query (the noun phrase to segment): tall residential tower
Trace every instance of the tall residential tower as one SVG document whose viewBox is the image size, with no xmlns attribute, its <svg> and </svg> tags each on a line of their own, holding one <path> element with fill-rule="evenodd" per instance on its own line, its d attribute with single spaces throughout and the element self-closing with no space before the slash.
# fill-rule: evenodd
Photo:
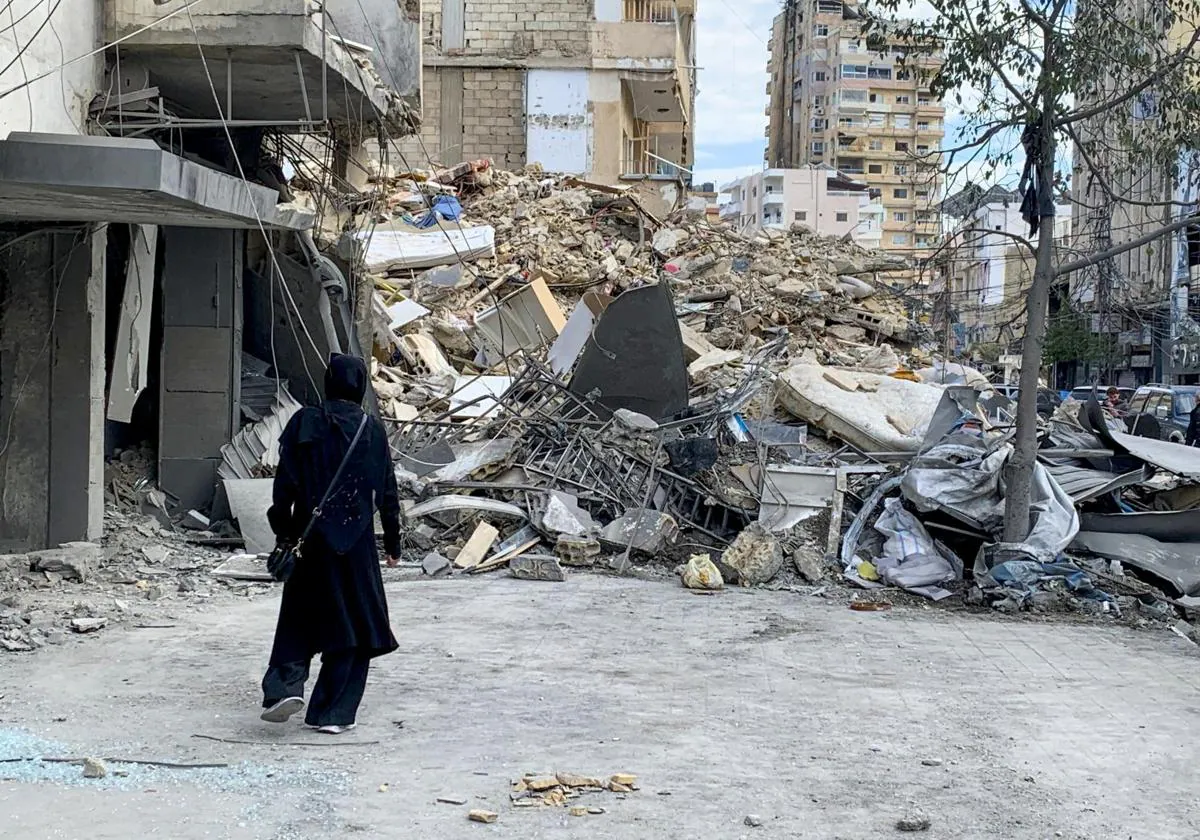
<svg viewBox="0 0 1200 840">
<path fill-rule="evenodd" d="M 941 54 L 918 49 L 897 37 L 868 40 L 863 30 L 865 20 L 856 0 L 785 0 L 784 9 L 774 20 L 768 64 L 770 104 L 766 161 L 767 167 L 784 169 L 824 163 L 868 185 L 871 198 L 883 207 L 882 247 L 920 262 L 930 256 L 940 230 L 937 206 L 941 185 L 939 151 L 944 134 L 944 106 L 929 90 L 929 82 L 942 61 Z"/>
</svg>

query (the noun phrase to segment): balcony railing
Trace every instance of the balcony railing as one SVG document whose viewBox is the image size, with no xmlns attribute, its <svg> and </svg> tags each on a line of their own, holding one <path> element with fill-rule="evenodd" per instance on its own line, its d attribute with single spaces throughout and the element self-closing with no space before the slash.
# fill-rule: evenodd
<svg viewBox="0 0 1200 840">
<path fill-rule="evenodd" d="M 624 0 L 624 9 L 623 20 L 631 22 L 666 23 L 674 23 L 676 19 L 676 8 L 674 0 Z"/>
</svg>

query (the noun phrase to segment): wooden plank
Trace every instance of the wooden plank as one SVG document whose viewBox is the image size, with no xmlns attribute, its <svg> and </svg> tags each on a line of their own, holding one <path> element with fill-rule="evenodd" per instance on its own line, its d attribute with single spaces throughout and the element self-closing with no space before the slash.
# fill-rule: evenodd
<svg viewBox="0 0 1200 840">
<path fill-rule="evenodd" d="M 480 522 L 463 548 L 454 560 L 454 565 L 461 569 L 470 569 L 478 565 L 499 536 L 498 530 L 487 522 Z"/>
<path fill-rule="evenodd" d="M 469 569 L 468 574 L 480 574 L 494 570 L 508 564 L 510 560 L 520 556 L 535 546 L 542 540 L 538 537 L 530 540 Z"/>
</svg>

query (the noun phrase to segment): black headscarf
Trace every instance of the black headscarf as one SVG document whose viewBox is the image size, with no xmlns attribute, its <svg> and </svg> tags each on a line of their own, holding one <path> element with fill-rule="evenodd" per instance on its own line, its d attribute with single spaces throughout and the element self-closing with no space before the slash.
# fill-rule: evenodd
<svg viewBox="0 0 1200 840">
<path fill-rule="evenodd" d="M 325 396 L 327 401 L 342 400 L 361 406 L 368 384 L 368 374 L 366 365 L 362 359 L 349 355 L 336 353 L 331 355 L 325 376 Z"/>
</svg>

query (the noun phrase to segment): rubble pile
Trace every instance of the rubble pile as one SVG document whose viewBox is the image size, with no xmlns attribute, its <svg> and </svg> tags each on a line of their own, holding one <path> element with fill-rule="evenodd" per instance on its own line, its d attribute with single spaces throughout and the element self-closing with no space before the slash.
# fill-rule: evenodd
<svg viewBox="0 0 1200 840">
<path fill-rule="evenodd" d="M 51 550 L 0 556 L 0 651 L 22 652 L 67 642 L 72 637 L 122 625 L 161 626 L 179 611 L 231 597 L 268 592 L 270 585 L 212 575 L 231 558 L 229 551 L 197 544 L 194 540 L 205 538 L 164 527 L 154 516 L 124 511 L 137 503 L 123 501 L 107 510 L 102 543 L 69 543 Z M 119 475 L 131 466 L 132 460 L 118 460 L 109 468 Z"/>
<path fill-rule="evenodd" d="M 887 281 L 896 259 L 796 227 L 746 236 L 685 211 L 656 217 L 634 190 L 548 176 L 536 168 L 511 174 L 476 161 L 453 170 L 386 182 L 403 214 L 377 220 L 388 230 L 358 241 L 357 259 L 372 275 L 377 293 L 373 374 L 405 496 L 410 559 L 435 575 L 505 570 L 524 580 L 561 581 L 572 568 L 605 567 L 621 572 L 667 564 L 687 586 L 702 590 L 800 580 L 822 591 L 835 575 L 860 588 L 894 587 L 939 600 L 956 594 L 1003 609 L 1046 609 L 1055 605 L 1120 615 L 1132 591 L 1184 609 L 1158 579 L 1120 579 L 1083 548 L 1106 541 L 1079 535 L 1079 514 L 1128 507 L 1144 486 L 1076 499 L 1060 486 L 1068 470 L 1096 470 L 1096 462 L 1062 457 L 1050 443 L 1059 427 L 1047 427 L 1036 479 L 1038 514 L 1022 544 L 1003 544 L 1004 468 L 1012 456 L 1012 407 L 975 371 L 934 359 L 918 317 Z M 1106 439 L 1110 459 L 1130 454 Z"/>
</svg>

